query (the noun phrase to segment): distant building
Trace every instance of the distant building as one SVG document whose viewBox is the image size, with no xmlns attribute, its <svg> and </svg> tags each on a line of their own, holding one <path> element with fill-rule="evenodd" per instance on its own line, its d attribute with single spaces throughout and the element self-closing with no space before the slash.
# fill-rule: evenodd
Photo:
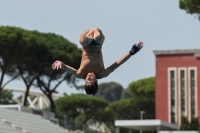
<svg viewBox="0 0 200 133">
<path fill-rule="evenodd" d="M 174 50 L 158 51 L 154 51 L 156 58 L 156 119 L 160 119 L 169 122 L 174 123 L 181 124 L 181 117 L 183 116 L 187 117 L 190 122 L 192 117 L 196 117 L 200 116 L 200 49 L 196 49 L 194 50 Z"/>
</svg>

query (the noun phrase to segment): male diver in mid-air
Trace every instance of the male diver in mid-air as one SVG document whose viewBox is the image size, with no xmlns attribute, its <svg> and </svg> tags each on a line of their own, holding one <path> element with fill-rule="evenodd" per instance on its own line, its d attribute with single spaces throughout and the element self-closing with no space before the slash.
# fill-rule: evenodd
<svg viewBox="0 0 200 133">
<path fill-rule="evenodd" d="M 52 64 L 52 68 L 53 70 L 57 69 L 62 69 L 68 72 L 68 73 L 72 73 L 75 77 L 85 79 L 85 90 L 88 95 L 93 94 L 91 95 L 95 95 L 98 89 L 98 84 L 97 79 L 100 79 L 106 77 L 122 64 L 127 61 L 130 57 L 138 52 L 143 46 L 143 42 L 139 42 L 133 45 L 130 51 L 126 54 L 120 59 L 112 64 L 112 65 L 105 69 L 101 49 L 102 49 L 102 45 L 105 39 L 104 35 L 101 30 L 97 28 L 93 28 L 92 30 L 85 30 L 81 35 L 79 41 L 82 46 L 82 58 L 80 66 L 81 67 L 77 70 L 65 64 L 61 61 L 57 60 Z"/>
</svg>

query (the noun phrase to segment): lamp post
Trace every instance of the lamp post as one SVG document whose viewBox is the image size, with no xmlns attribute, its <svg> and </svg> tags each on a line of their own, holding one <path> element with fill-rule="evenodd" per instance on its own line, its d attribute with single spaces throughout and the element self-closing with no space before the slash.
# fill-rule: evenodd
<svg viewBox="0 0 200 133">
<path fill-rule="evenodd" d="M 140 111 L 140 118 L 142 121 L 143 117 L 144 111 Z M 140 133 L 142 133 L 142 130 L 140 130 Z"/>
<path fill-rule="evenodd" d="M 144 111 L 140 111 L 140 118 L 142 121 L 143 117 Z"/>
</svg>

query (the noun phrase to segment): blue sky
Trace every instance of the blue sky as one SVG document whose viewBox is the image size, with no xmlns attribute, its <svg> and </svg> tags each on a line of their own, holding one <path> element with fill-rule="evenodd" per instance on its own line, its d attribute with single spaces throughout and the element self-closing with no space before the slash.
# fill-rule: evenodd
<svg viewBox="0 0 200 133">
<path fill-rule="evenodd" d="M 179 9 L 179 0 L 153 0 L 149 1 L 145 0 L 128 0 L 124 1 L 120 0 L 109 0 L 111 1 L 103 0 L 99 1 L 95 0 L 87 0 L 83 1 L 73 0 L 36 0 L 32 1 L 22 0 L 15 1 L 7 0 L 6 1 L 0 0 L 0 25 L 17 26 L 29 30 L 37 30 L 41 32 L 51 32 L 62 36 L 74 43 L 80 48 L 79 37 L 82 31 L 86 29 L 91 29 L 95 27 L 101 28 L 106 38 L 102 49 L 105 67 L 107 67 L 119 59 L 130 50 L 131 46 L 136 42 L 140 41 L 144 41 L 144 48 L 137 54 L 131 58 L 106 78 L 99 80 L 99 83 L 115 81 L 120 84 L 125 88 L 132 82 L 140 79 L 155 76 L 155 56 L 152 51 L 156 50 L 191 49 L 200 49 L 200 21 L 193 15 L 186 14 L 184 10 Z M 70 88 L 66 83 L 64 83 L 58 87 L 57 91 L 61 94 L 65 92 L 69 94 L 80 92 L 75 90 L 74 88 Z M 6 85 L 8 87 L 21 88 L 21 89 L 25 88 L 23 81 L 19 80 Z M 80 80 L 79 85 L 85 82 Z"/>
</svg>

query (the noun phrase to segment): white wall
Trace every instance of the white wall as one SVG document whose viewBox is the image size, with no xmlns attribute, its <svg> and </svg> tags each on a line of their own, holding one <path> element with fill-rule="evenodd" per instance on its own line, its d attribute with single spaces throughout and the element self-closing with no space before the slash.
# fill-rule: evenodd
<svg viewBox="0 0 200 133">
<path fill-rule="evenodd" d="M 200 133 L 197 131 L 161 131 L 158 133 Z"/>
</svg>

